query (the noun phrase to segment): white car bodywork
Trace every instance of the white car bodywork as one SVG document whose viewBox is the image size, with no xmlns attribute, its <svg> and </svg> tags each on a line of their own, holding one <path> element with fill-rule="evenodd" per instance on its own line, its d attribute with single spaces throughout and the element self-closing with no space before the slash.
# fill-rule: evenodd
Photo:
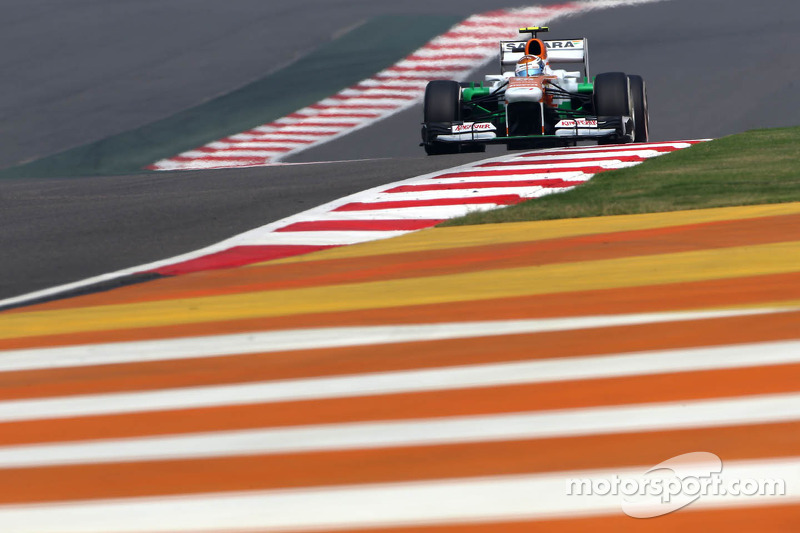
<svg viewBox="0 0 800 533">
<path fill-rule="evenodd" d="M 547 81 L 570 93 L 578 93 L 578 85 L 584 77 L 589 78 L 588 38 L 564 40 L 543 40 L 547 53 L 545 74 Z M 527 83 L 525 78 L 515 78 L 515 68 L 517 63 L 525 54 L 526 41 L 500 41 L 500 64 L 502 75 L 486 75 L 485 80 L 490 83 L 493 91 L 507 85 L 505 92 L 505 105 L 521 102 L 543 103 L 544 88 L 542 83 Z M 566 137 L 613 134 L 614 130 L 599 129 L 597 121 L 583 120 L 562 120 L 556 126 L 556 135 Z M 583 71 L 576 71 L 550 68 L 550 63 L 582 63 Z M 551 103 L 557 107 L 567 99 L 554 97 Z"/>
</svg>

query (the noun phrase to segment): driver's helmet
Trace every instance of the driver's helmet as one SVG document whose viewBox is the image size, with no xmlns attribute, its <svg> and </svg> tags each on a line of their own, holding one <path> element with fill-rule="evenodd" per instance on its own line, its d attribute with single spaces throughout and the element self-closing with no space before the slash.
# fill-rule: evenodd
<svg viewBox="0 0 800 533">
<path fill-rule="evenodd" d="M 534 55 L 524 55 L 517 63 L 515 71 L 515 76 L 520 77 L 540 75 L 544 72 L 545 65 L 544 61 L 541 57 Z"/>
</svg>

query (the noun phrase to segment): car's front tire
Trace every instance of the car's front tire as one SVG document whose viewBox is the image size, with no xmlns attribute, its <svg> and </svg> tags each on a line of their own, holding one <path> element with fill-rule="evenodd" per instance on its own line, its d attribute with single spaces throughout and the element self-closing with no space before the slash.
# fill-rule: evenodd
<svg viewBox="0 0 800 533">
<path fill-rule="evenodd" d="M 594 93 L 593 97 L 595 112 L 598 117 L 608 116 L 612 117 L 627 116 L 634 117 L 632 102 L 630 81 L 628 76 L 620 72 L 597 74 L 594 84 Z M 599 141 L 599 145 L 619 142 L 619 139 L 604 139 Z"/>
<path fill-rule="evenodd" d="M 424 96 L 423 115 L 424 123 L 451 122 L 461 121 L 461 88 L 459 82 L 447 80 L 435 80 L 428 83 Z M 437 155 L 459 153 L 459 145 L 455 143 L 449 143 L 430 141 L 424 138 L 423 140 L 426 153 L 430 155 Z"/>
</svg>

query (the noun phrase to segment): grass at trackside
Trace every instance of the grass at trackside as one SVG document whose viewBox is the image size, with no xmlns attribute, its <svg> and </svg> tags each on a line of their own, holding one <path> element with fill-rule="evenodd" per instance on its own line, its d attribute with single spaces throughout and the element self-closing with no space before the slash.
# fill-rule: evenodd
<svg viewBox="0 0 800 533">
<path fill-rule="evenodd" d="M 637 166 L 598 174 L 585 184 L 564 193 L 547 196 L 505 208 L 486 212 L 478 212 L 446 222 L 441 225 L 462 225 L 630 214 L 800 201 L 800 127 L 756 130 L 711 141 L 649 160 Z"/>
</svg>

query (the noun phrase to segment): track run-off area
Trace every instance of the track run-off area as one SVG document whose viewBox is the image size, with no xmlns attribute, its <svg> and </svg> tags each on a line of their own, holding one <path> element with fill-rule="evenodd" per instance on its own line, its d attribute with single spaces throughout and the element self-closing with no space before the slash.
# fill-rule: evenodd
<svg viewBox="0 0 800 533">
<path fill-rule="evenodd" d="M 389 183 L 309 209 L 189 253 L 0 301 L 0 510 L 1 532 L 245 532 L 266 531 L 455 532 L 747 530 L 795 531 L 800 522 L 800 203 L 791 203 L 646 214 L 455 227 L 434 227 L 448 218 L 566 191 L 600 174 L 693 147 L 700 139 L 514 152 Z M 424 77 L 405 84 L 402 96 L 377 78 L 278 121 L 155 164 L 160 169 L 268 165 L 285 156 L 340 137 L 417 102 Z M 647 481 L 679 478 L 675 493 L 625 494 L 626 480 Z M 537 12 L 543 17 L 638 2 L 571 2 Z M 657 475 L 651 469 L 683 455 L 690 458 Z M 483 40 L 469 53 L 478 64 L 488 58 Z M 499 24 L 487 31 L 485 41 L 497 42 Z M 486 15 L 475 15 L 466 25 L 483 27 Z M 358 102 L 348 122 L 347 99 Z M 707 471 L 710 454 L 722 462 Z M 576 495 L 575 480 L 590 480 Z M 409 77 L 421 69 L 402 63 Z"/>
<path fill-rule="evenodd" d="M 800 204 L 785 204 L 656 214 L 430 229 L 399 237 L 241 267 L 192 273 L 111 291 L 4 312 L 0 318 L 3 445 L 0 449 L 0 521 L 6 531 L 306 531 L 354 529 L 421 531 L 511 531 L 699 527 L 781 529 L 797 518 L 800 349 L 797 324 L 800 317 Z M 640 521 L 621 514 L 621 497 L 567 495 L 567 479 L 639 475 L 670 457 L 692 452 L 714 452 L 724 461 L 723 476 L 785 480 L 785 496 L 704 496 L 679 512 Z"/>
</svg>

